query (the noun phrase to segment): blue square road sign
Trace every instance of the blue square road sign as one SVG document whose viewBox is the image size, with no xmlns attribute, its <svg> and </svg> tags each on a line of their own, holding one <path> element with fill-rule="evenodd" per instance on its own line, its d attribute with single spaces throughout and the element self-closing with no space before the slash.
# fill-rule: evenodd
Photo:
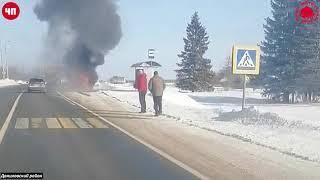
<svg viewBox="0 0 320 180">
<path fill-rule="evenodd" d="M 253 75 L 257 75 L 259 74 L 260 66 L 260 48 L 256 46 L 233 46 L 232 59 L 233 62 L 232 65 L 232 70 L 233 74 L 242 74 Z"/>
</svg>

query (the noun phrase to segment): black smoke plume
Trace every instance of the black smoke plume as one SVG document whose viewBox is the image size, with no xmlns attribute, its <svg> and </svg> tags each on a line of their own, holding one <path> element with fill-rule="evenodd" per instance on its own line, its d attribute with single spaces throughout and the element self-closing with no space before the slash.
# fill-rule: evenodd
<svg viewBox="0 0 320 180">
<path fill-rule="evenodd" d="M 40 0 L 34 8 L 34 11 L 40 21 L 48 22 L 48 38 L 50 42 L 50 50 L 54 57 L 60 57 L 61 59 L 57 58 L 57 62 L 62 62 L 65 66 L 66 72 L 69 79 L 75 81 L 82 81 L 81 77 L 85 77 L 88 84 L 87 85 L 91 86 L 97 81 L 98 77 L 96 71 L 97 66 L 104 64 L 104 56 L 118 44 L 122 36 L 120 16 L 117 13 L 117 6 L 115 0 Z"/>
</svg>

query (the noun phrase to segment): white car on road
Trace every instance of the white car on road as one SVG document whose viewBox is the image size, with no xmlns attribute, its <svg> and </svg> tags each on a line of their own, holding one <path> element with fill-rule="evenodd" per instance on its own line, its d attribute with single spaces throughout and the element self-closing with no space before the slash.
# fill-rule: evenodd
<svg viewBox="0 0 320 180">
<path fill-rule="evenodd" d="M 29 80 L 28 87 L 28 92 L 43 92 L 43 93 L 47 92 L 46 83 L 43 79 L 33 78 Z"/>
</svg>

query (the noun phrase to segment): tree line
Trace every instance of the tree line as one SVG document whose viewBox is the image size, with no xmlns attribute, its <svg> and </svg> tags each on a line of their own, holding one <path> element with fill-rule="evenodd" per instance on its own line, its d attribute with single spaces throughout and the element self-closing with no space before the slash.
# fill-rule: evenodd
<svg viewBox="0 0 320 180">
<path fill-rule="evenodd" d="M 299 1 L 277 0 L 271 0 L 272 15 L 266 19 L 264 26 L 265 38 L 260 44 L 262 52 L 261 59 L 261 75 L 251 77 L 250 86 L 263 89 L 263 95 L 264 95 L 275 101 L 287 103 L 304 102 L 316 102 L 320 96 L 320 25 L 319 20 L 311 23 L 302 23 L 296 21 L 295 10 L 299 5 Z M 204 91 L 213 90 L 213 86 L 220 85 L 232 88 L 241 88 L 241 77 L 231 74 L 231 60 L 228 56 L 226 65 L 217 73 L 213 72 L 210 59 L 204 57 L 210 43 L 208 35 L 205 28 L 200 21 L 197 11 L 192 17 L 187 27 L 187 35 L 184 39 L 185 44 L 184 49 L 178 56 L 180 60 L 178 64 L 176 86 L 182 90 L 199 91 Z M 320 2 L 316 1 L 314 3 L 319 6 Z"/>
</svg>

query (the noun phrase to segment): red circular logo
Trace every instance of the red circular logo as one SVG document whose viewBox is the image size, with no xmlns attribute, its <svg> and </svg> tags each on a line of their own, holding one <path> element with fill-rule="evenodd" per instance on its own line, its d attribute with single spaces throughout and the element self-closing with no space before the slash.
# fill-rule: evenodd
<svg viewBox="0 0 320 180">
<path fill-rule="evenodd" d="M 295 17 L 297 22 L 305 24 L 312 23 L 318 20 L 319 18 L 319 8 L 314 2 L 306 0 L 306 1 L 300 3 L 300 6 L 296 8 L 295 13 Z"/>
<path fill-rule="evenodd" d="M 4 17 L 8 20 L 12 20 L 16 19 L 19 15 L 20 13 L 20 9 L 18 5 L 16 3 L 12 2 L 9 2 L 3 5 L 5 6 L 2 7 L 2 11 L 3 17 Z"/>
</svg>

